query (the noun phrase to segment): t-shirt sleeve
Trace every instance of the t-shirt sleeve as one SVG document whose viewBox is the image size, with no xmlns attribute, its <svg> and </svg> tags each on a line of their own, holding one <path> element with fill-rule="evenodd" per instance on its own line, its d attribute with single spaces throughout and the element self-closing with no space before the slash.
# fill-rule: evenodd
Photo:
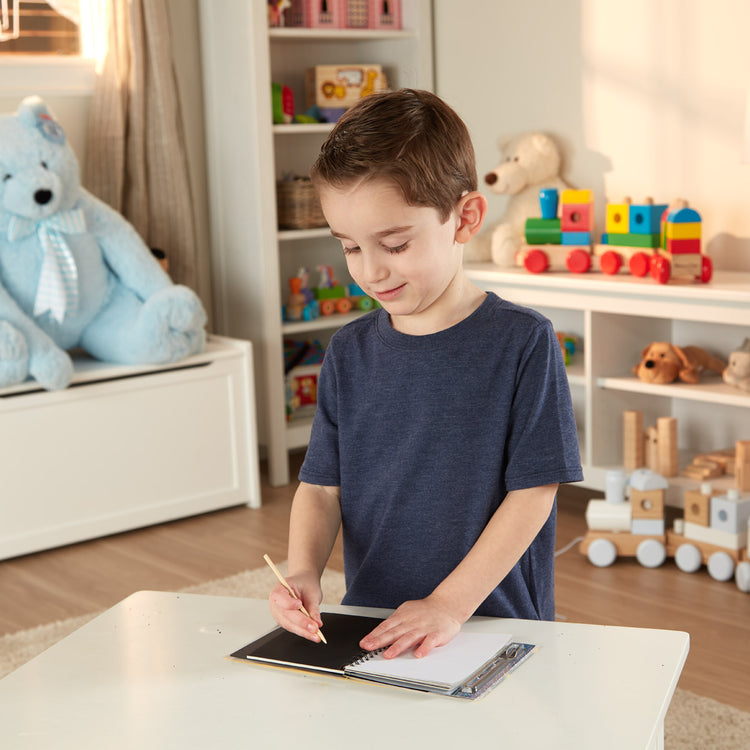
<svg viewBox="0 0 750 750">
<path fill-rule="evenodd" d="M 544 320 L 532 329 L 517 371 L 517 380 L 506 446 L 505 463 L 506 467 L 505 478 L 507 491 L 551 484 L 583 480 L 575 419 L 566 372 L 558 341 L 550 321 Z"/>
<path fill-rule="evenodd" d="M 325 356 L 318 379 L 317 406 L 307 452 L 298 476 L 299 480 L 312 484 L 326 486 L 340 486 L 340 461 L 338 435 L 337 398 L 335 367 L 335 352 L 332 341 Z"/>
</svg>

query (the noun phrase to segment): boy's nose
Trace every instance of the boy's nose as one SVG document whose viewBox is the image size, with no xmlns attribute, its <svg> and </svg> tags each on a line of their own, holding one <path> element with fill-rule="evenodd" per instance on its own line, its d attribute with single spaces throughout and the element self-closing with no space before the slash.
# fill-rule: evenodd
<svg viewBox="0 0 750 750">
<path fill-rule="evenodd" d="M 362 260 L 362 264 L 363 276 L 368 283 L 378 282 L 387 277 L 388 273 L 387 265 L 385 264 L 381 253 L 377 252 L 371 252 L 363 251 Z"/>
</svg>

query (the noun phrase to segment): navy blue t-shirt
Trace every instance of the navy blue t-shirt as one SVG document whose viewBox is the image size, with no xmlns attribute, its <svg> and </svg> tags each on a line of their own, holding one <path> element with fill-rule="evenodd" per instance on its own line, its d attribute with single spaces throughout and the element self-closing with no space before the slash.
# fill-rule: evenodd
<svg viewBox="0 0 750 750">
<path fill-rule="evenodd" d="M 562 355 L 551 323 L 539 313 L 508 302 L 491 293 L 470 316 L 447 330 L 424 336 L 407 335 L 394 330 L 385 309 L 376 310 L 339 330 L 331 339 L 318 381 L 318 404 L 309 447 L 298 478 L 306 483 L 340 487 L 346 582 L 345 604 L 394 608 L 407 600 L 424 598 L 462 562 L 508 491 L 582 479 L 575 423 Z M 475 612 L 480 615 L 554 620 L 554 579 L 555 505 L 547 522 L 515 567 Z"/>
</svg>

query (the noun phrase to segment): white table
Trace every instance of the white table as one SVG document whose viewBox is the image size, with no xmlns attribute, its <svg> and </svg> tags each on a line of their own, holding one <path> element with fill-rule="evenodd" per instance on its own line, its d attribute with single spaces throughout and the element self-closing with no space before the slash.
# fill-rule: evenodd
<svg viewBox="0 0 750 750">
<path fill-rule="evenodd" d="M 663 721 L 688 652 L 690 636 L 680 632 L 572 624 L 475 618 L 465 628 L 513 633 L 514 639 L 539 644 L 539 651 L 484 698 L 475 702 L 226 660 L 225 656 L 273 627 L 266 601 L 139 591 L 0 681 L 0 746 L 5 750 L 24 748 L 180 749 L 283 748 L 395 748 L 425 746 L 432 750 L 464 747 L 637 749 L 663 747 Z M 381 615 L 382 610 L 328 606 L 329 610 Z"/>
</svg>

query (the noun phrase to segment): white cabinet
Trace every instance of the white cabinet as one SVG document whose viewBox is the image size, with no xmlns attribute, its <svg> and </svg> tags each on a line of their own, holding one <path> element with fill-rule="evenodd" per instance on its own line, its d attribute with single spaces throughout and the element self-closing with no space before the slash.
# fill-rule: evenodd
<svg viewBox="0 0 750 750">
<path fill-rule="evenodd" d="M 69 388 L 53 392 L 43 391 L 34 380 L 0 390 L 0 450 L 3 486 L 0 495 L 0 559 L 240 504 L 260 507 L 261 502 L 255 425 L 251 343 L 220 337 L 210 337 L 204 352 L 169 365 L 114 365 L 82 357 L 75 359 L 75 376 Z"/>
<path fill-rule="evenodd" d="M 578 427 L 585 486 L 604 490 L 606 470 L 623 467 L 623 411 L 631 409 L 643 411 L 645 425 L 655 424 L 658 417 L 673 416 L 678 419 L 678 439 L 682 464 L 686 464 L 695 453 L 733 447 L 737 439 L 750 440 L 750 393 L 725 385 L 719 376 L 704 373 L 697 385 L 678 383 L 666 385 L 648 385 L 634 376 L 631 369 L 639 362 L 642 349 L 652 341 L 670 341 L 676 345 L 697 345 L 725 359 L 750 333 L 750 273 L 717 271 L 709 284 L 657 284 L 651 280 L 624 275 L 549 273 L 533 275 L 522 269 L 502 269 L 490 264 L 466 264 L 469 277 L 483 289 L 539 310 L 552 320 L 556 330 L 579 336 L 583 348 L 574 356 L 568 371 Z M 671 479 L 670 504 L 681 505 L 681 489 L 696 486 L 696 481 L 679 478 Z M 713 481 L 716 486 L 731 485 L 730 479 Z"/>
<path fill-rule="evenodd" d="M 390 87 L 432 88 L 432 24 L 430 0 L 403 0 L 402 31 L 268 29 L 265 3 L 258 0 L 200 0 L 211 221 L 212 253 L 216 326 L 221 333 L 252 340 L 257 356 L 256 380 L 259 397 L 260 439 L 267 449 L 270 484 L 281 485 L 289 482 L 288 450 L 308 444 L 311 420 L 286 423 L 283 363 L 283 337 L 324 339 L 350 318 L 338 315 L 309 323 L 282 325 L 281 310 L 288 290 L 287 279 L 304 266 L 314 275 L 317 265 L 331 265 L 342 283 L 349 281 L 339 243 L 332 240 L 327 229 L 278 231 L 274 183 L 286 173 L 306 175 L 331 125 L 272 125 L 271 82 L 277 82 L 291 87 L 299 111 L 304 111 L 304 70 L 318 64 L 381 63 Z"/>
</svg>

